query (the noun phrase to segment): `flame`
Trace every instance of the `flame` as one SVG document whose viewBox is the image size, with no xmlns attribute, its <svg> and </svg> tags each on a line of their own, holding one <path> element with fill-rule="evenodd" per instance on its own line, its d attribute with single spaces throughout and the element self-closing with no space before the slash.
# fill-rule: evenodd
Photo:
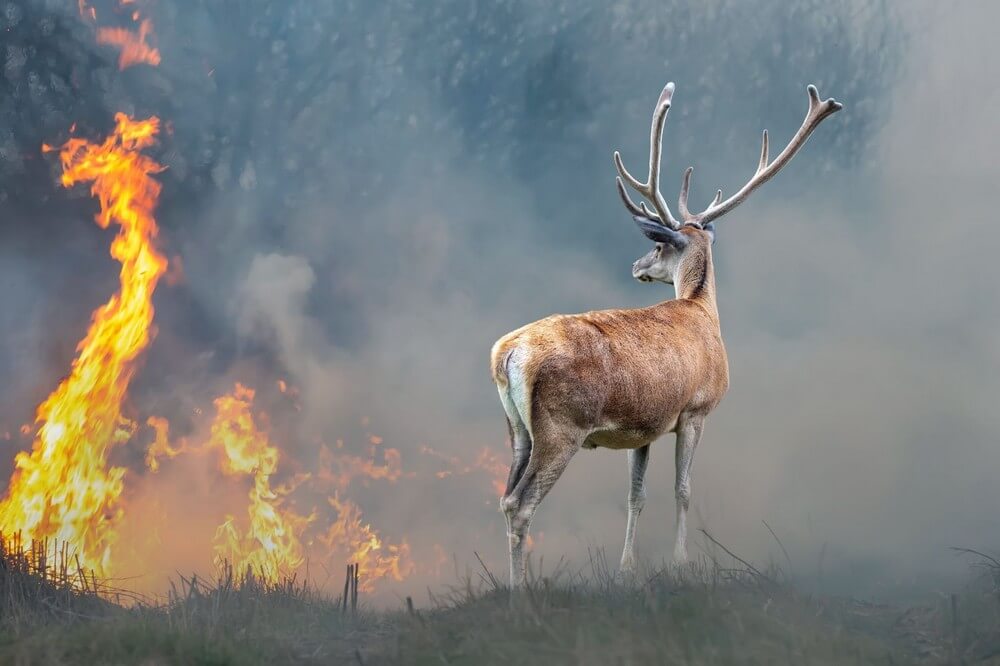
<svg viewBox="0 0 1000 666">
<path fill-rule="evenodd" d="M 158 49 L 149 45 L 147 40 L 153 31 L 152 22 L 148 19 L 143 19 L 139 21 L 138 31 L 134 31 L 123 28 L 99 28 L 97 32 L 97 40 L 98 44 L 117 46 L 120 50 L 118 65 L 120 70 L 124 70 L 130 66 L 140 64 L 159 65 L 161 58 Z"/>
<path fill-rule="evenodd" d="M 151 20 L 142 18 L 139 11 L 133 11 L 130 15 L 133 22 L 138 23 L 137 31 L 119 27 L 98 27 L 96 35 L 97 44 L 114 46 L 120 49 L 118 64 L 120 70 L 124 70 L 133 65 L 140 64 L 159 65 L 161 58 L 158 49 L 149 45 L 148 40 L 153 34 L 153 26 Z M 83 19 L 96 23 L 97 19 L 96 9 L 88 5 L 86 0 L 77 0 L 79 14 Z M 121 7 L 134 4 L 134 0 L 122 0 Z"/>
<path fill-rule="evenodd" d="M 108 571 L 110 550 L 115 539 L 115 526 L 121 515 L 119 504 L 125 469 L 107 466 L 111 446 L 129 439 L 136 426 L 120 412 L 138 357 L 151 341 L 154 310 L 151 301 L 157 282 L 167 269 L 167 261 L 153 246 L 158 231 L 153 214 L 161 186 L 150 176 L 163 168 L 140 151 L 153 145 L 159 126 L 158 118 L 136 121 L 119 112 L 113 134 L 100 145 L 72 137 L 61 149 L 62 183 L 66 188 L 81 182 L 91 182 L 91 193 L 99 199 L 101 209 L 95 219 L 102 229 L 116 222 L 121 228 L 111 245 L 111 255 L 121 263 L 119 291 L 93 313 L 89 331 L 77 349 L 70 373 L 36 410 L 37 431 L 31 453 L 19 452 L 5 498 L 0 503 L 0 530 L 8 534 L 19 532 L 34 540 L 56 539 L 70 543 L 77 551 L 83 566 L 104 575 Z"/>
<path fill-rule="evenodd" d="M 386 448 L 383 452 L 384 464 L 376 464 L 373 450 L 371 460 L 350 454 L 335 453 L 324 443 L 319 451 L 319 470 L 316 475 L 317 480 L 330 484 L 340 491 L 345 490 L 354 478 L 359 478 L 375 480 L 382 479 L 393 483 L 404 476 L 413 476 L 403 473 L 400 451 L 393 448 Z"/>
<path fill-rule="evenodd" d="M 457 456 L 450 456 L 427 446 L 421 446 L 420 453 L 439 459 L 448 465 L 448 469 L 440 470 L 434 474 L 439 478 L 444 478 L 469 474 L 476 471 L 483 471 L 491 477 L 490 483 L 494 493 L 498 496 L 502 496 L 506 488 L 506 483 L 509 470 L 509 466 L 493 449 L 484 446 L 480 451 L 474 461 L 467 463 Z"/>
<path fill-rule="evenodd" d="M 534 551 L 541 543 L 544 539 L 544 531 L 539 531 L 537 535 L 537 539 L 533 538 L 531 534 L 527 534 L 525 541 L 525 550 L 529 552 Z"/>
<path fill-rule="evenodd" d="M 147 418 L 147 425 L 154 429 L 155 435 L 153 443 L 148 447 L 145 462 L 151 472 L 156 473 L 159 469 L 159 459 L 163 457 L 171 459 L 188 450 L 187 441 L 182 439 L 179 445 L 175 447 L 170 444 L 169 437 L 169 422 L 165 418 L 154 416 Z"/>
<path fill-rule="evenodd" d="M 313 517 L 305 517 L 280 508 L 281 497 L 271 486 L 270 477 L 276 472 L 279 460 L 279 449 L 270 443 L 268 435 L 257 427 L 252 410 L 255 391 L 238 383 L 232 393 L 215 399 L 216 416 L 211 428 L 210 448 L 217 448 L 223 453 L 222 468 L 224 473 L 234 475 L 254 475 L 254 484 L 249 495 L 249 530 L 243 534 L 229 515 L 216 532 L 216 563 L 228 562 L 236 572 L 249 571 L 264 579 L 273 580 L 291 573 L 304 562 L 301 534 Z"/>
<path fill-rule="evenodd" d="M 338 518 L 318 540 L 336 554 L 346 556 L 346 561 L 359 564 L 361 590 L 370 591 L 374 588 L 374 580 L 389 578 L 396 581 L 401 581 L 414 570 L 415 566 L 410 558 L 410 547 L 405 540 L 399 544 L 384 544 L 377 532 L 371 525 L 362 522 L 360 506 L 347 499 L 341 499 L 338 493 L 328 499 L 329 504 L 338 512 Z"/>
</svg>

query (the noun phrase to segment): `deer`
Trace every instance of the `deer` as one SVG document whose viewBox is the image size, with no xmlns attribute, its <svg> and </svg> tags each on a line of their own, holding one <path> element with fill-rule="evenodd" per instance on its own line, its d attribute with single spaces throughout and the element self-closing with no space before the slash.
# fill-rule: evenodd
<svg viewBox="0 0 1000 666">
<path fill-rule="evenodd" d="M 661 282 L 674 286 L 675 297 L 648 307 L 552 315 L 503 335 L 491 349 L 491 372 L 507 419 L 512 461 L 500 507 L 506 519 L 511 590 L 525 584 L 524 548 L 529 526 L 537 508 L 579 450 L 601 447 L 627 451 L 629 477 L 625 539 L 619 575 L 636 573 L 635 544 L 637 521 L 645 503 L 645 475 L 652 443 L 666 433 L 675 433 L 675 489 L 676 513 L 673 564 L 683 566 L 687 561 L 687 514 L 691 499 L 691 466 L 708 415 L 718 406 L 729 387 L 728 360 L 721 333 L 712 254 L 716 220 L 734 209 L 790 162 L 820 123 L 843 106 L 832 98 L 821 101 L 816 86 L 807 86 L 809 107 L 801 126 L 773 161 L 769 159 L 768 132 L 764 129 L 758 167 L 748 182 L 724 201 L 721 188 L 703 211 L 692 214 L 687 205 L 693 166 L 684 172 L 677 204 L 679 220 L 672 213 L 659 189 L 662 135 L 676 85 L 665 85 L 654 109 L 650 133 L 648 177 L 643 183 L 628 172 L 618 151 L 613 154 L 618 195 L 639 229 L 655 246 L 632 264 L 632 276 L 640 282 Z M 636 205 L 626 189 L 626 183 L 646 200 Z"/>
</svg>

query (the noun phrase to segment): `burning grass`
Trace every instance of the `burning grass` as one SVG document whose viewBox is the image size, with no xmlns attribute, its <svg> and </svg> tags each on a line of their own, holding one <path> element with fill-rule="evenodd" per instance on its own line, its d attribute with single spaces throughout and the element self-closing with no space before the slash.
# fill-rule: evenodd
<svg viewBox="0 0 1000 666">
<path fill-rule="evenodd" d="M 0 536 L 0 631 L 16 634 L 41 624 L 62 623 L 101 616 L 116 607 L 105 598 L 113 592 L 105 583 L 83 569 L 78 558 L 70 556 L 66 544 L 39 542 L 24 543 L 18 533 L 10 537 Z"/>
<path fill-rule="evenodd" d="M 111 584 L 74 568 L 65 548 L 55 563 L 49 560 L 47 543 L 23 549 L 15 542 L 3 549 L 0 564 L 0 591 L 3 595 L 0 622 L 0 663 L 29 664 L 239 664 L 328 663 L 332 655 L 350 654 L 362 633 L 367 641 L 377 636 L 385 621 L 357 604 L 357 588 L 350 588 L 355 601 L 326 596 L 307 583 L 290 576 L 276 581 L 263 572 L 236 572 L 226 563 L 213 581 L 178 575 L 164 601 L 122 596 Z"/>
</svg>

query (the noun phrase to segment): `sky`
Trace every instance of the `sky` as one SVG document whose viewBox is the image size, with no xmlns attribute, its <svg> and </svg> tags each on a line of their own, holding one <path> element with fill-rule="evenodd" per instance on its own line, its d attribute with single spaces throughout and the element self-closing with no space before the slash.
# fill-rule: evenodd
<svg viewBox="0 0 1000 666">
<path fill-rule="evenodd" d="M 149 6 L 163 63 L 117 72 L 114 51 L 96 45 L 70 2 L 23 0 L 6 5 L 0 111 L 0 425 L 16 429 L 64 375 L 93 310 L 115 290 L 116 271 L 86 192 L 59 188 L 57 167 L 37 146 L 66 140 L 70 124 L 95 137 L 108 130 L 114 110 L 162 116 L 171 126 L 155 156 L 168 166 L 158 215 L 163 250 L 183 268 L 183 277 L 155 294 L 157 334 L 133 386 L 130 413 L 167 415 L 180 433 L 198 431 L 192 410 L 240 381 L 266 388 L 282 377 L 300 389 L 300 412 L 285 413 L 273 390 L 261 392 L 292 471 L 315 467 L 321 438 L 364 452 L 372 434 L 400 452 L 409 477 L 351 488 L 367 519 L 391 540 L 406 539 L 422 562 L 443 551 L 463 568 L 479 553 L 493 570 L 505 570 L 504 523 L 488 473 L 475 470 L 437 478 L 447 464 L 423 448 L 472 463 L 486 447 L 507 463 L 506 425 L 488 370 L 488 350 L 499 335 L 551 313 L 648 305 L 674 296 L 670 287 L 633 282 L 630 263 L 649 248 L 616 197 L 612 151 L 639 172 L 646 158 L 650 113 L 666 80 L 678 85 L 664 137 L 663 192 L 671 202 L 685 167 L 694 164 L 693 205 L 742 186 L 756 166 L 761 128 L 769 128 L 773 153 L 789 139 L 805 114 L 809 82 L 846 107 L 822 124 L 789 167 L 719 223 L 714 252 L 722 325 L 731 365 L 730 393 L 709 420 L 693 468 L 692 522 L 747 558 L 763 561 L 780 554 L 764 520 L 787 546 L 795 576 L 877 594 L 954 574 L 965 566 L 948 547 L 1000 548 L 998 410 L 1000 349 L 992 334 L 1000 323 L 991 188 L 998 180 L 998 57 L 989 31 L 1000 15 L 994 3 L 771 2 L 626 0 L 609 3 L 519 1 L 219 2 L 181 0 Z M 534 557 L 586 564 L 589 548 L 602 548 L 616 562 L 624 531 L 627 470 L 623 452 L 582 451 L 536 512 Z M 653 564 L 669 557 L 673 535 L 672 437 L 653 445 L 637 552 Z M 141 436 L 115 454 L 130 468 L 129 493 L 170 493 L 169 482 L 146 483 Z M 436 580 L 423 568 L 393 591 L 421 590 Z M 27 442 L 0 441 L 0 470 Z"/>
</svg>

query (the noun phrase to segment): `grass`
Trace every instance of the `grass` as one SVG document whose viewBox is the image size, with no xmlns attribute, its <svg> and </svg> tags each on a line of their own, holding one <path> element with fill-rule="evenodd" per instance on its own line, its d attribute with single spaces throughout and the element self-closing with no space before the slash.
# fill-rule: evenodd
<svg viewBox="0 0 1000 666">
<path fill-rule="evenodd" d="M 1000 561 L 985 553 L 964 551 L 976 573 L 964 589 L 921 606 L 902 608 L 803 593 L 785 581 L 777 567 L 759 569 L 735 556 L 723 562 L 707 557 L 683 570 L 653 569 L 629 581 L 618 580 L 600 553 L 593 553 L 584 572 L 560 566 L 549 576 L 533 576 L 529 585 L 513 596 L 487 569 L 434 597 L 426 607 L 407 606 L 394 611 L 372 611 L 362 601 L 357 612 L 293 579 L 272 583 L 224 570 L 215 581 L 179 578 L 165 603 L 152 604 L 133 599 L 130 607 L 110 602 L 114 591 L 62 562 L 40 562 L 37 551 L 5 547 L 0 559 L 0 663 L 9 664 L 414 664 L 490 665 L 495 664 L 905 664 L 1000 663 Z"/>
<path fill-rule="evenodd" d="M 801 664 L 898 663 L 906 651 L 891 641 L 879 622 L 857 623 L 853 603 L 806 598 L 778 582 L 775 574 L 747 568 L 732 569 L 704 560 L 680 571 L 662 569 L 633 581 L 617 582 L 600 557 L 595 557 L 588 577 L 567 575 L 536 579 L 512 600 L 507 590 L 499 587 L 483 593 L 470 586 L 455 590 L 428 612 L 414 612 L 400 627 L 394 652 L 370 661 L 374 664 L 485 664 L 537 663 L 556 664 Z"/>
</svg>

